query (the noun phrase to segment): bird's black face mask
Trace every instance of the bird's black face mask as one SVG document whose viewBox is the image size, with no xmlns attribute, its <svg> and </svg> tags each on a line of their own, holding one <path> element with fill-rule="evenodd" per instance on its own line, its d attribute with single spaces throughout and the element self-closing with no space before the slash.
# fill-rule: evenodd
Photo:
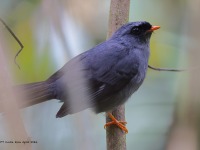
<svg viewBox="0 0 200 150">
<path fill-rule="evenodd" d="M 143 43 L 144 43 L 148 42 L 151 36 L 153 31 L 156 30 L 160 28 L 159 26 L 153 26 L 147 22 L 141 22 L 143 23 L 138 23 L 138 25 L 137 26 L 133 26 L 131 30 L 131 34 L 138 40 Z"/>
<path fill-rule="evenodd" d="M 128 40 L 132 43 L 136 43 L 140 44 L 145 43 L 143 44 L 149 43 L 150 38 L 153 31 L 158 29 L 161 27 L 157 26 L 153 26 L 149 23 L 145 21 L 143 21 L 139 22 L 129 23 L 121 27 L 118 31 L 114 33 L 113 38 L 117 38 L 122 37 L 120 38 L 122 41 L 126 41 Z"/>
</svg>

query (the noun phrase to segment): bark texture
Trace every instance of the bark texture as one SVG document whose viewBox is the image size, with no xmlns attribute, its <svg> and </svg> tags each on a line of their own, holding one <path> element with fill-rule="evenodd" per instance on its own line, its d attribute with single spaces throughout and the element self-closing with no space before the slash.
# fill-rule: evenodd
<svg viewBox="0 0 200 150">
<path fill-rule="evenodd" d="M 109 37 L 120 27 L 124 24 L 128 22 L 129 16 L 129 14 L 130 0 L 111 0 L 110 9 L 109 23 L 108 36 Z M 126 134 L 122 130 L 117 127 L 113 126 L 111 126 L 107 128 L 106 134 L 107 146 L 107 150 L 126 150 Z M 112 112 L 116 119 L 123 121 L 125 121 L 125 106 L 123 105 L 121 106 L 120 106 L 114 110 Z M 107 122 L 111 121 L 110 118 L 106 117 L 106 122 Z M 106 116 L 108 116 L 107 114 Z"/>
</svg>

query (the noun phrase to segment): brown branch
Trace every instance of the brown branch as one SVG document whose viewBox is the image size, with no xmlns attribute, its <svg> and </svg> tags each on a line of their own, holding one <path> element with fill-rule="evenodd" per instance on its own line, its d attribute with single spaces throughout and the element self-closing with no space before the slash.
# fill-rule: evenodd
<svg viewBox="0 0 200 150">
<path fill-rule="evenodd" d="M 119 27 L 128 22 L 129 16 L 129 14 L 130 0 L 111 0 L 110 9 L 109 24 L 108 37 L 110 37 Z M 107 150 L 126 150 L 126 137 L 125 132 L 124 132 L 120 129 L 114 126 L 112 126 L 107 128 L 106 136 L 107 142 Z M 125 119 L 125 108 L 123 104 L 122 106 L 120 106 L 113 111 L 112 112 L 116 119 L 124 121 Z M 112 121 L 110 119 L 110 118 L 106 117 L 106 122 Z"/>
<path fill-rule="evenodd" d="M 178 72 L 187 71 L 183 69 L 178 69 L 164 68 L 159 68 L 148 65 L 148 69 L 149 68 L 156 71 L 165 71 Z"/>
<path fill-rule="evenodd" d="M 18 67 L 20 70 L 20 67 L 17 62 L 16 59 L 17 57 L 23 49 L 24 47 L 20 40 L 18 38 L 14 33 L 9 27 L 3 20 L 3 19 L 0 18 L 0 21 L 9 32 L 13 37 L 19 45 L 20 47 L 20 48 L 15 56 L 14 61 L 14 62 Z"/>
</svg>

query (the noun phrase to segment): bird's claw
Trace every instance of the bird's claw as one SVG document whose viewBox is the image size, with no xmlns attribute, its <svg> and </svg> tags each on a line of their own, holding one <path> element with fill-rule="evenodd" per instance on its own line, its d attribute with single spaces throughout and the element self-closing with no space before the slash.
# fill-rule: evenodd
<svg viewBox="0 0 200 150">
<path fill-rule="evenodd" d="M 109 122 L 104 125 L 104 129 L 105 128 L 111 125 L 116 125 L 117 126 L 127 134 L 128 132 L 128 130 L 125 125 L 128 123 L 125 121 L 119 121 L 116 119 L 115 118 L 111 113 L 108 113 L 109 117 L 114 121 Z"/>
</svg>

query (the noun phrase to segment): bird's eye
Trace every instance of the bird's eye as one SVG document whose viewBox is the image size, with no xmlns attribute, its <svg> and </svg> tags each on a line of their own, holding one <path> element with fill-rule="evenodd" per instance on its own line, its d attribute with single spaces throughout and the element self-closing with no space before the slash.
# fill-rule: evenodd
<svg viewBox="0 0 200 150">
<path fill-rule="evenodd" d="M 138 27 L 134 27 L 131 29 L 131 33 L 136 35 L 139 34 L 140 34 L 140 29 Z"/>
</svg>

